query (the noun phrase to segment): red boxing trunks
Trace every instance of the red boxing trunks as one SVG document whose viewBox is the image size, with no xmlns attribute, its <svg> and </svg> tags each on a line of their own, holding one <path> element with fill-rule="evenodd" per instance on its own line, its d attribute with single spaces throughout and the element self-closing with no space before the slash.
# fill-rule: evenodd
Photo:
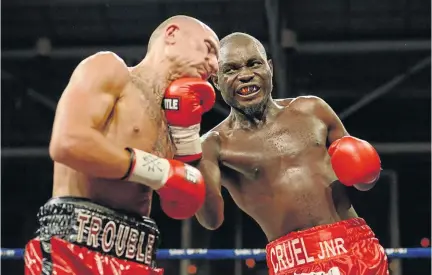
<svg viewBox="0 0 432 275">
<path fill-rule="evenodd" d="M 333 224 L 317 226 L 303 231 L 293 232 L 287 235 L 269 243 L 266 247 L 267 256 L 266 257 L 270 275 L 389 275 L 387 257 L 383 248 L 368 225 L 360 218 L 354 218 L 352 219 L 338 222 Z"/>
<path fill-rule="evenodd" d="M 154 221 L 149 218 L 108 208 L 92 202 L 87 199 L 68 197 L 52 198 L 39 210 L 38 217 L 40 225 L 37 238 L 33 239 L 26 245 L 24 257 L 26 275 L 47 274 L 61 275 L 66 274 L 70 275 L 74 274 L 81 275 L 85 274 L 122 275 L 128 274 L 163 275 L 163 269 L 156 268 L 155 260 L 156 250 L 159 239 L 159 231 Z"/>
</svg>

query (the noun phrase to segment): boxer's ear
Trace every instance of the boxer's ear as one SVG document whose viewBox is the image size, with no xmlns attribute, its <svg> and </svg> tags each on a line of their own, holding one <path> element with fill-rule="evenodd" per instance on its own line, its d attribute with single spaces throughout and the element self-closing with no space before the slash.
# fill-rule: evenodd
<svg viewBox="0 0 432 275">
<path fill-rule="evenodd" d="M 170 24 L 165 30 L 164 39 L 166 43 L 171 44 L 175 44 L 177 33 L 179 29 L 179 26 L 175 24 Z"/>
<path fill-rule="evenodd" d="M 273 63 L 271 59 L 270 59 L 267 61 L 270 68 L 271 74 L 272 76 L 273 74 Z"/>
<path fill-rule="evenodd" d="M 216 89 L 220 91 L 219 85 L 218 82 L 218 78 L 217 74 L 214 74 L 210 76 L 210 79 L 213 85 Z"/>
</svg>

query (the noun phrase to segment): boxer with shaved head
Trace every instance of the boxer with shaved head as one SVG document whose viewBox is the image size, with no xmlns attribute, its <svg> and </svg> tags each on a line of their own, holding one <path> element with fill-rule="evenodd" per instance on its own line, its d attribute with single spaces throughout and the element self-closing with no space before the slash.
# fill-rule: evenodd
<svg viewBox="0 0 432 275">
<path fill-rule="evenodd" d="M 40 225 L 36 237 L 27 244 L 25 254 L 25 274 L 162 274 L 163 270 L 155 266 L 155 255 L 159 237 L 159 229 L 150 216 L 153 190 L 159 194 L 162 208 L 167 215 L 175 219 L 184 219 L 193 216 L 204 202 L 205 190 L 201 172 L 186 163 L 201 158 L 201 144 L 199 138 L 199 126 L 202 114 L 212 108 L 215 100 L 215 93 L 207 78 L 218 71 L 219 39 L 208 26 L 194 18 L 186 16 L 175 16 L 162 23 L 151 36 L 145 58 L 136 67 L 127 67 L 124 61 L 113 52 L 100 52 L 84 59 L 75 69 L 58 103 L 49 149 L 50 155 L 54 162 L 53 188 L 52 197 L 39 211 L 38 216 Z"/>
</svg>

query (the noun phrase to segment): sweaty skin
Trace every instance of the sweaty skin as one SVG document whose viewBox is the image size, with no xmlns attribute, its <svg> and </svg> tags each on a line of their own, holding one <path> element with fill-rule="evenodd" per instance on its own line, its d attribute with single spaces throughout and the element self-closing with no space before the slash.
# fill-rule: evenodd
<svg viewBox="0 0 432 275">
<path fill-rule="evenodd" d="M 218 70 L 217 55 L 219 47 L 218 38 L 210 28 L 197 20 L 186 16 L 175 16 L 162 23 L 155 31 L 150 39 L 151 45 L 143 61 L 133 68 L 128 68 L 121 58 L 110 52 L 101 52 L 85 59 L 75 69 L 65 90 L 62 95 L 57 108 L 50 145 L 50 155 L 55 162 L 54 167 L 53 197 L 72 196 L 87 198 L 112 208 L 125 210 L 148 216 L 151 210 L 152 190 L 146 185 L 120 180 L 127 172 L 130 162 L 130 156 L 124 147 L 133 147 L 166 158 L 172 158 L 175 152 L 175 147 L 168 131 L 167 124 L 161 103 L 165 89 L 173 80 L 183 77 L 199 77 L 206 78 Z"/>
<path fill-rule="evenodd" d="M 348 134 L 340 120 L 328 104 L 318 97 L 300 97 L 293 99 L 273 100 L 270 95 L 272 88 L 272 62 L 268 61 L 263 47 L 256 39 L 244 34 L 235 34 L 221 40 L 220 70 L 213 80 L 225 101 L 232 107 L 230 115 L 222 122 L 203 137 L 203 157 L 198 166 L 204 177 L 207 186 L 206 203 L 196 215 L 199 222 L 208 229 L 214 229 L 220 226 L 223 221 L 223 200 L 221 194 L 221 185 L 227 189 L 237 205 L 260 225 L 270 242 L 290 232 L 324 224 L 329 224 L 357 216 L 345 192 L 345 187 L 338 182 L 332 168 L 327 150 L 327 145 Z M 246 98 L 241 88 L 246 85 L 255 85 L 260 89 Z M 360 184 L 355 186 L 362 191 L 373 187 Z"/>
</svg>

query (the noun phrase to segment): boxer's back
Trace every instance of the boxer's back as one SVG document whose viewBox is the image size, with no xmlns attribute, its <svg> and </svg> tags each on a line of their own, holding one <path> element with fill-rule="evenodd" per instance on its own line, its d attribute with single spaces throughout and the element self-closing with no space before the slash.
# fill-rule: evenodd
<svg viewBox="0 0 432 275">
<path fill-rule="evenodd" d="M 170 139 L 164 114 L 161 107 L 160 99 L 156 98 L 155 91 L 150 90 L 151 85 L 134 76 L 130 72 L 130 79 L 120 92 L 121 96 L 117 99 L 99 131 L 110 141 L 120 147 L 131 147 L 150 152 L 161 157 L 173 157 L 173 147 Z M 53 196 L 72 196 L 89 198 L 96 202 L 115 208 L 136 212 L 148 216 L 150 212 L 152 192 L 149 188 L 141 184 L 118 180 L 113 180 L 91 177 L 76 171 L 60 163 L 54 163 L 54 179 Z"/>
<path fill-rule="evenodd" d="M 222 164 L 221 168 L 223 183 L 239 206 L 259 223 L 269 239 L 274 239 L 291 231 L 326 223 L 331 223 L 344 218 L 338 213 L 340 208 L 349 209 L 349 203 L 338 184 L 331 184 L 337 179 L 332 169 L 326 147 L 327 135 L 327 125 L 314 114 L 309 105 L 307 98 L 300 98 L 286 104 L 272 120 L 261 127 L 249 129 L 245 128 L 239 129 L 229 118 L 216 129 L 221 142 L 219 159 Z"/>
</svg>

